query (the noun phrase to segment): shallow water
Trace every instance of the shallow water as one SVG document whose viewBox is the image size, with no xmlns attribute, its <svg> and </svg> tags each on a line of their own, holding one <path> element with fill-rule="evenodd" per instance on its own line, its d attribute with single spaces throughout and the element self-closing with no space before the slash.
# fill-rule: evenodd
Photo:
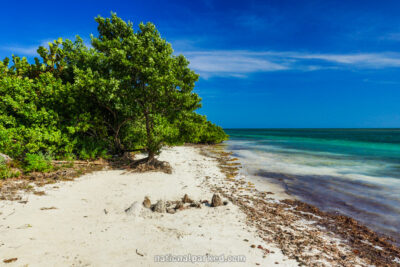
<svg viewBox="0 0 400 267">
<path fill-rule="evenodd" d="M 291 194 L 326 211 L 337 212 L 357 219 L 377 231 L 391 236 L 400 242 L 400 129 L 229 129 L 225 131 L 230 135 L 230 140 L 225 143 L 244 164 L 244 168 L 249 174 L 264 177 L 269 180 L 280 184 Z"/>
</svg>

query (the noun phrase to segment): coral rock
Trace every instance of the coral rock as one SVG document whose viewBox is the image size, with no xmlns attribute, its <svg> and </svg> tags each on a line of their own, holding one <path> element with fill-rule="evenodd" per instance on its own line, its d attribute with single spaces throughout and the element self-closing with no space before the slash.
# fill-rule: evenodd
<svg viewBox="0 0 400 267">
<path fill-rule="evenodd" d="M 129 208 L 125 209 L 125 212 L 129 215 L 138 216 L 140 213 L 141 207 L 139 203 L 135 201 L 135 202 L 131 204 Z"/>
<path fill-rule="evenodd" d="M 218 194 L 214 194 L 212 198 L 211 205 L 212 207 L 216 207 L 224 205 L 223 204 L 223 203 L 219 195 Z"/>
<path fill-rule="evenodd" d="M 176 210 L 172 208 L 168 208 L 167 211 L 167 213 L 173 214 L 177 211 Z"/>
<path fill-rule="evenodd" d="M 182 202 L 185 203 L 191 203 L 194 201 L 190 199 L 186 193 L 182 199 Z"/>
<path fill-rule="evenodd" d="M 197 208 L 201 208 L 201 203 L 197 201 L 193 201 L 190 206 L 193 207 Z"/>
<path fill-rule="evenodd" d="M 151 207 L 151 203 L 150 199 L 146 196 L 144 199 L 143 204 L 144 207 L 149 208 Z"/>
<path fill-rule="evenodd" d="M 179 201 L 176 203 L 175 209 L 178 210 L 179 210 L 183 209 L 184 205 L 183 206 L 183 202 Z"/>
<path fill-rule="evenodd" d="M 0 161 L 2 161 L 2 160 L 7 164 L 12 161 L 12 158 L 7 155 L 0 153 Z"/>
<path fill-rule="evenodd" d="M 154 206 L 153 211 L 156 212 L 162 213 L 166 213 L 166 205 L 165 201 L 159 200 Z"/>
</svg>

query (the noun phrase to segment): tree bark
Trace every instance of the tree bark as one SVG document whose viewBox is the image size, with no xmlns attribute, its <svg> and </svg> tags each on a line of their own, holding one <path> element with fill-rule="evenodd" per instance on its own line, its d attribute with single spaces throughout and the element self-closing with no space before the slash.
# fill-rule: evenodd
<svg viewBox="0 0 400 267">
<path fill-rule="evenodd" d="M 155 156 L 155 154 L 152 147 L 153 144 L 152 131 L 150 124 L 150 120 L 148 112 L 145 112 L 146 129 L 147 137 L 147 146 L 148 158 L 148 162 L 150 162 L 154 160 Z"/>
<path fill-rule="evenodd" d="M 116 130 L 114 130 L 115 134 L 114 135 L 114 143 L 116 147 L 118 155 L 119 154 L 123 154 L 124 150 L 120 140 L 119 135 L 120 130 L 124 124 L 125 124 L 132 119 L 131 118 L 127 118 L 120 124 L 116 127 Z"/>
</svg>

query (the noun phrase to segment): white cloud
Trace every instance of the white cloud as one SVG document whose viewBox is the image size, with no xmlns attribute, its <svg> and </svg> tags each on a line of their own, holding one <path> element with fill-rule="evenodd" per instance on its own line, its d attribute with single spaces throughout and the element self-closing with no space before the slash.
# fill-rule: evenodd
<svg viewBox="0 0 400 267">
<path fill-rule="evenodd" d="M 183 54 L 188 57 L 191 63 L 190 66 L 206 78 L 210 76 L 226 76 L 245 77 L 247 73 L 284 70 L 288 68 L 285 64 L 277 63 L 271 60 L 255 55 L 249 54 L 243 51 L 211 51 L 207 52 L 188 52 Z"/>
<path fill-rule="evenodd" d="M 47 48 L 49 45 L 49 43 L 53 43 L 53 41 L 59 39 L 57 38 L 53 39 L 46 39 L 42 41 L 36 45 L 28 46 L 22 46 L 14 45 L 4 46 L 0 47 L 0 50 L 6 51 L 12 54 L 14 54 L 20 56 L 38 56 L 37 50 L 39 46 L 43 46 Z M 85 42 L 85 43 L 88 47 L 92 47 L 91 46 L 90 42 Z"/>
<path fill-rule="evenodd" d="M 356 67 L 367 68 L 377 68 L 396 67 L 400 67 L 400 54 L 396 53 L 362 53 L 358 54 L 293 54 L 292 57 L 299 59 L 312 59 L 319 60 L 336 63 L 347 65 L 352 65 Z"/>
<path fill-rule="evenodd" d="M 389 52 L 371 53 L 341 53 L 316 53 L 304 52 L 282 51 L 261 51 L 239 50 L 218 50 L 200 51 L 194 50 L 194 46 L 191 42 L 189 46 L 181 46 L 181 51 L 190 61 L 190 66 L 204 78 L 209 78 L 215 76 L 228 76 L 242 78 L 254 73 L 291 70 L 304 71 L 315 71 L 325 69 L 371 69 L 394 68 L 400 68 L 400 53 Z M 36 49 L 41 45 L 46 46 L 53 40 L 44 40 L 40 45 L 26 47 L 14 46 L 0 47 L 0 49 L 22 56 L 32 56 L 37 55 Z"/>
<path fill-rule="evenodd" d="M 5 50 L 12 53 L 12 54 L 24 56 L 30 56 L 35 55 L 37 54 L 36 49 L 37 51 L 38 47 L 21 47 L 13 46 L 9 46 L 7 47 L 1 47 L 2 50 Z"/>
<path fill-rule="evenodd" d="M 400 67 L 400 53 L 365 53 L 343 54 L 302 53 L 296 52 L 258 51 L 236 50 L 214 50 L 212 51 L 189 51 L 183 53 L 191 62 L 190 66 L 205 78 L 216 76 L 224 76 L 245 77 L 251 73 L 289 70 L 308 71 L 314 71 L 324 69 L 357 68 L 366 69 L 374 69 Z"/>
</svg>

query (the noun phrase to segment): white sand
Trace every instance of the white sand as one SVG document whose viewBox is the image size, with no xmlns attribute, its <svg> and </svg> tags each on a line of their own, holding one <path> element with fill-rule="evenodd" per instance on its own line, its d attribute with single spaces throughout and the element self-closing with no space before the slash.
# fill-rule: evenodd
<svg viewBox="0 0 400 267">
<path fill-rule="evenodd" d="M 200 155 L 196 147 L 176 147 L 167 149 L 161 154 L 160 159 L 169 161 L 174 170 L 172 175 L 156 172 L 135 174 L 118 171 L 104 171 L 86 175 L 72 182 L 66 182 L 45 186 L 46 196 L 39 196 L 28 194 L 23 197 L 29 201 L 25 204 L 0 200 L 0 265 L 13 266 L 191 266 L 187 263 L 154 263 L 154 255 L 206 255 L 242 255 L 246 257 L 246 262 L 222 264 L 226 266 L 256 266 L 256 262 L 263 266 L 278 266 L 274 263 L 279 261 L 279 266 L 297 266 L 296 262 L 283 256 L 280 250 L 264 242 L 258 238 L 255 230 L 246 225 L 244 214 L 233 204 L 216 208 L 205 207 L 180 211 L 175 214 L 164 214 L 154 213 L 142 207 L 141 203 L 147 194 L 154 203 L 157 199 L 170 200 L 178 200 L 186 193 L 194 200 L 206 199 L 211 200 L 212 192 L 204 183 L 205 177 L 210 176 L 209 181 L 219 183 L 224 179 L 214 160 Z M 262 250 L 249 247 L 253 244 L 260 245 L 275 252 L 263 257 Z M 137 200 L 138 203 L 132 214 L 126 214 L 124 210 Z M 221 266 L 221 263 L 203 262 L 196 266 Z M 4 264 L 3 259 L 18 258 L 16 262 Z M 40 210 L 44 207 L 56 207 L 56 209 Z"/>
</svg>

